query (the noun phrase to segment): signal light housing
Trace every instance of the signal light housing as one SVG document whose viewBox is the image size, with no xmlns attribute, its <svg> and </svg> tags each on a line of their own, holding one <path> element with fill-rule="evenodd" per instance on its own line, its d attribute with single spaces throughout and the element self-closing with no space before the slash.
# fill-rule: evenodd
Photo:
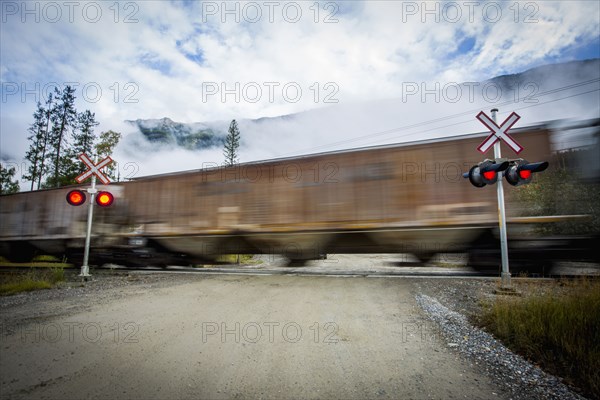
<svg viewBox="0 0 600 400">
<path fill-rule="evenodd" d="M 533 177 L 533 173 L 541 172 L 547 169 L 550 164 L 546 161 L 534 163 L 529 163 L 527 160 L 521 159 L 511 163 L 511 165 L 508 169 L 505 174 L 506 179 L 508 183 L 514 186 L 518 186 L 530 183 Z"/>
<path fill-rule="evenodd" d="M 103 207 L 107 207 L 113 204 L 114 200 L 114 196 L 109 192 L 105 191 L 101 191 L 97 193 L 96 198 L 96 202 L 99 206 Z"/>
<path fill-rule="evenodd" d="M 463 174 L 463 178 L 468 178 L 472 185 L 476 187 L 482 187 L 496 183 L 498 178 L 498 172 L 506 170 L 509 166 L 509 162 L 505 161 L 496 164 L 495 160 L 484 160 L 484 161 L 472 167 L 469 172 Z"/>
<path fill-rule="evenodd" d="M 79 206 L 85 203 L 86 199 L 86 195 L 84 191 L 77 189 L 68 192 L 66 196 L 67 203 L 73 206 Z"/>
</svg>

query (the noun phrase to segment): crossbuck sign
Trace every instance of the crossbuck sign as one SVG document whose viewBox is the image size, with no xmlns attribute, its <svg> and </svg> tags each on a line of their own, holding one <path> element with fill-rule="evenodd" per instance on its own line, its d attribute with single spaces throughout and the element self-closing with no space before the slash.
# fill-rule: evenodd
<svg viewBox="0 0 600 400">
<path fill-rule="evenodd" d="M 89 168 L 74 179 L 79 183 L 81 183 L 88 178 L 94 175 L 98 177 L 103 184 L 108 184 L 111 182 L 109 178 L 100 171 L 104 167 L 109 164 L 113 161 L 110 157 L 107 157 L 101 161 L 97 165 L 85 154 L 81 154 L 79 157 L 84 163 Z"/>
<path fill-rule="evenodd" d="M 484 154 L 499 140 L 503 140 L 515 153 L 519 154 L 524 148 L 516 142 L 507 132 L 521 117 L 513 111 L 499 127 L 488 115 L 482 111 L 475 117 L 481 122 L 492 132 L 477 149 Z"/>
</svg>

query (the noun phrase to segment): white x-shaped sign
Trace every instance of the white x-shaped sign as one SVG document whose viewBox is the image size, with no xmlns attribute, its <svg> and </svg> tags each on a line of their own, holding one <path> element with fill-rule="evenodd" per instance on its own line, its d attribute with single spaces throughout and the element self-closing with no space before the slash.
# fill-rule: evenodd
<svg viewBox="0 0 600 400">
<path fill-rule="evenodd" d="M 83 173 L 75 178 L 78 183 L 80 183 L 95 174 L 100 180 L 104 184 L 108 184 L 111 182 L 109 178 L 103 174 L 100 170 L 101 169 L 113 161 L 110 157 L 107 157 L 101 161 L 96 165 L 86 154 L 82 154 L 78 157 L 90 168 Z"/>
<path fill-rule="evenodd" d="M 499 140 L 504 140 L 509 147 L 518 154 L 523 150 L 523 147 L 516 142 L 508 133 L 508 131 L 521 117 L 513 111 L 507 119 L 499 126 L 487 115 L 482 111 L 475 117 L 480 121 L 493 133 L 485 139 L 478 148 L 481 153 L 485 153 Z"/>
</svg>

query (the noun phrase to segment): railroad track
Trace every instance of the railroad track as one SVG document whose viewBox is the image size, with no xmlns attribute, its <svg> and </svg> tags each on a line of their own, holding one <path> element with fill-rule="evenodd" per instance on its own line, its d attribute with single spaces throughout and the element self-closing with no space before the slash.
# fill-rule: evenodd
<svg viewBox="0 0 600 400">
<path fill-rule="evenodd" d="M 181 273 L 215 275 L 222 274 L 249 275 L 286 275 L 309 276 L 370 277 L 412 277 L 435 278 L 499 278 L 499 273 L 494 271 L 477 271 L 470 268 L 455 268 L 413 267 L 407 268 L 399 267 L 394 270 L 388 270 L 376 269 L 372 270 L 351 268 L 347 270 L 337 269 L 328 270 L 324 268 L 316 269 L 308 267 L 276 268 L 240 268 L 227 266 L 227 267 L 206 268 L 174 267 L 161 268 L 151 267 L 130 268 L 126 267 L 112 268 L 107 267 L 97 268 L 98 273 L 108 270 L 117 273 L 151 273 L 158 274 Z M 584 273 L 556 274 L 552 273 L 544 274 L 535 273 L 526 275 L 515 274 L 512 278 L 561 279 L 559 278 L 574 279 L 583 277 L 600 279 L 600 269 L 594 273 Z"/>
<path fill-rule="evenodd" d="M 110 270 L 114 272 L 168 273 L 218 274 L 267 275 L 292 275 L 315 276 L 396 276 L 400 277 L 405 276 L 442 277 L 479 277 L 492 276 L 494 275 L 471 270 L 427 271 L 428 267 L 422 267 L 417 270 L 403 270 L 399 268 L 397 271 L 370 270 L 352 269 L 344 270 L 336 269 L 328 270 L 323 268 L 319 269 L 311 269 L 310 267 L 270 268 L 255 268 L 233 267 L 204 268 L 178 267 L 169 267 L 161 269 L 152 267 L 130 268 L 123 267 L 119 268 L 101 267 L 98 271 Z"/>
<path fill-rule="evenodd" d="M 497 278 L 500 274 L 496 271 L 479 271 L 466 267 L 449 268 L 429 266 L 394 266 L 366 269 L 354 266 L 344 269 L 339 267 L 333 268 L 308 266 L 304 267 L 295 267 L 269 266 L 265 267 L 247 266 L 235 266 L 227 265 L 199 268 L 184 266 L 170 266 L 163 268 L 151 266 L 143 267 L 128 267 L 108 264 L 103 266 L 91 267 L 90 272 L 93 275 L 140 273 L 145 274 L 200 274 L 213 275 L 224 274 L 247 275 L 296 275 L 303 276 L 378 277 L 421 277 L 444 278 Z M 524 275 L 514 273 L 513 278 L 576 278 L 581 277 L 600 278 L 600 269 L 582 269 L 572 268 L 566 273 L 559 273 L 551 272 L 543 274 L 535 273 Z M 0 266 L 0 274 L 27 273 L 34 269 L 38 270 L 52 268 L 46 265 L 42 267 L 24 263 L 17 266 Z M 78 275 L 81 270 L 77 267 L 72 266 L 64 268 L 65 273 L 70 276 Z"/>
<path fill-rule="evenodd" d="M 405 270 L 400 268 L 396 271 L 370 270 L 351 269 L 345 270 L 337 269 L 333 270 L 304 268 L 300 267 L 286 268 L 249 268 L 228 266 L 224 267 L 201 268 L 170 266 L 165 268 L 153 267 L 132 267 L 112 266 L 90 267 L 90 275 L 142 273 L 157 274 L 204 274 L 208 275 L 225 274 L 248 275 L 291 275 L 314 276 L 335 276 L 348 277 L 357 276 L 384 277 L 388 276 L 405 277 L 492 277 L 496 274 L 467 270 L 454 270 L 442 271 L 432 270 L 428 267 L 421 267 L 417 269 Z M 24 265 L 17 267 L 0 267 L 0 274 L 28 273 L 33 269 L 43 269 Z M 80 268 L 69 267 L 64 269 L 65 273 L 71 276 L 79 274 Z"/>
</svg>

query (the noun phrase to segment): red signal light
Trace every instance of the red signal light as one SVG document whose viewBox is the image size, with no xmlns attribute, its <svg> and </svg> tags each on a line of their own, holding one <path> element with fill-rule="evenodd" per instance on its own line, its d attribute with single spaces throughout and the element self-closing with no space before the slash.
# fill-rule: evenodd
<svg viewBox="0 0 600 400">
<path fill-rule="evenodd" d="M 102 191 L 98 193 L 96 197 L 96 202 L 99 206 L 106 207 L 111 206 L 114 201 L 114 196 L 109 192 Z"/>
<path fill-rule="evenodd" d="M 530 170 L 520 170 L 519 173 L 520 178 L 523 179 L 529 179 L 531 177 L 532 173 Z"/>
<path fill-rule="evenodd" d="M 86 197 L 85 193 L 81 190 L 73 190 L 69 192 L 68 191 L 66 198 L 67 201 L 70 205 L 75 206 L 79 206 L 86 202 Z"/>
<path fill-rule="evenodd" d="M 485 179 L 489 180 L 493 180 L 496 175 L 496 172 L 494 171 L 487 171 L 482 173 Z"/>
<path fill-rule="evenodd" d="M 462 174 L 464 178 L 468 178 L 471 184 L 476 187 L 483 187 L 487 185 L 491 185 L 496 183 L 498 178 L 498 172 L 505 171 L 509 165 L 508 161 L 499 162 L 487 159 L 482 162 L 472 167 L 469 171 L 470 172 Z"/>
<path fill-rule="evenodd" d="M 514 186 L 518 186 L 528 184 L 532 181 L 534 173 L 545 171 L 548 167 L 549 163 L 545 161 L 542 162 L 530 163 L 526 160 L 522 159 L 511 161 L 511 165 L 505 174 L 508 183 Z"/>
</svg>

